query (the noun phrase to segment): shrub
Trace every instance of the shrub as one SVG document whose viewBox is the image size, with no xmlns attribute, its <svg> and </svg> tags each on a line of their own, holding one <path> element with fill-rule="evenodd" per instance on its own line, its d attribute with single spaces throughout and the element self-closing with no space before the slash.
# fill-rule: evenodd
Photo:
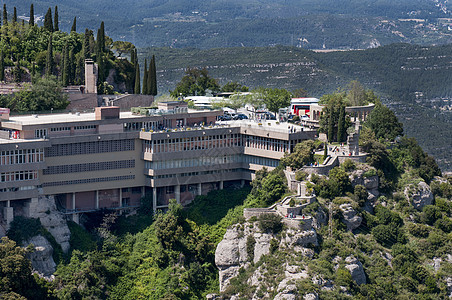
<svg viewBox="0 0 452 300">
<path fill-rule="evenodd" d="M 377 173 L 375 169 L 371 169 L 367 170 L 365 173 L 364 171 L 363 177 L 365 178 L 374 177 L 372 176 L 377 176 Z"/>
<path fill-rule="evenodd" d="M 254 250 L 256 242 L 254 236 L 252 235 L 248 235 L 247 237 L 246 244 L 246 248 L 248 261 L 253 261 L 254 259 Z"/>
<path fill-rule="evenodd" d="M 363 185 L 356 185 L 354 189 L 354 194 L 355 198 L 358 203 L 360 207 L 363 207 L 368 196 L 368 193 L 366 189 Z"/>
<path fill-rule="evenodd" d="M 290 199 L 289 204 L 290 207 L 294 207 L 295 205 L 295 201 L 292 197 L 292 199 Z"/>
<path fill-rule="evenodd" d="M 423 208 L 423 211 L 421 215 L 421 220 L 422 222 L 427 224 L 432 225 L 439 219 L 442 217 L 442 214 L 439 208 L 435 206 L 431 205 L 428 205 Z"/>
<path fill-rule="evenodd" d="M 301 170 L 300 170 L 295 173 L 295 180 L 299 181 L 303 181 L 306 180 L 306 179 L 308 175 L 307 173 Z"/>
<path fill-rule="evenodd" d="M 279 246 L 278 240 L 276 239 L 272 239 L 270 242 L 270 253 L 274 253 L 278 250 Z"/>
<path fill-rule="evenodd" d="M 348 172 L 356 169 L 356 165 L 355 162 L 350 159 L 346 159 L 342 164 L 341 166 L 344 170 Z"/>
<path fill-rule="evenodd" d="M 263 214 L 259 217 L 258 221 L 259 221 L 258 225 L 261 231 L 264 232 L 270 232 L 277 233 L 281 231 L 282 229 L 282 219 L 279 215 L 275 214 L 271 213 L 273 214 Z"/>
</svg>

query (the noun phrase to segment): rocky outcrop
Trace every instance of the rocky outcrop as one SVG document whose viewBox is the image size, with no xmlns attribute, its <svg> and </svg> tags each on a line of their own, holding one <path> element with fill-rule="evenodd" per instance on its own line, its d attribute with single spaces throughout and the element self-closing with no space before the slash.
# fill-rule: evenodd
<svg viewBox="0 0 452 300">
<path fill-rule="evenodd" d="M 32 237 L 22 245 L 27 246 L 31 244 L 34 246 L 34 252 L 28 254 L 28 257 L 31 261 L 33 269 L 43 276 L 47 277 L 51 275 L 55 272 L 56 265 L 52 257 L 53 253 L 53 249 L 51 245 L 47 239 L 40 235 Z"/>
<path fill-rule="evenodd" d="M 281 246 L 285 246 L 291 248 L 293 248 L 297 246 L 306 247 L 313 245 L 311 246 L 317 246 L 318 244 L 317 235 L 315 230 L 299 231 L 297 231 L 293 229 L 288 229 L 286 234 L 284 238 L 282 238 L 281 242 Z"/>
<path fill-rule="evenodd" d="M 365 284 L 366 284 L 366 277 L 364 271 L 364 269 L 361 262 L 353 256 L 350 256 L 345 259 L 346 264 L 345 268 L 349 270 L 351 274 L 352 278 L 358 285 Z"/>
<path fill-rule="evenodd" d="M 37 198 L 37 203 L 34 203 L 33 207 L 30 212 L 30 216 L 34 218 L 39 218 L 42 225 L 46 230 L 50 232 L 55 239 L 57 243 L 61 245 L 63 251 L 66 252 L 69 250 L 70 246 L 69 242 L 70 238 L 70 232 L 63 214 L 57 210 L 53 196 L 43 197 L 45 196 Z"/>
<path fill-rule="evenodd" d="M 366 189 L 368 193 L 368 201 L 372 203 L 377 199 L 380 194 L 378 190 L 379 184 L 379 179 L 378 175 L 372 175 L 370 176 L 367 174 L 372 173 L 376 174 L 376 169 L 367 165 L 363 165 L 361 169 L 354 170 L 349 176 L 349 178 L 353 187 L 357 185 L 363 185 Z"/>
<path fill-rule="evenodd" d="M 362 219 L 362 217 L 358 215 L 357 210 L 353 209 L 352 205 L 348 203 L 345 203 L 341 205 L 340 206 L 341 213 L 343 217 L 343 221 L 347 227 L 347 229 L 351 231 L 357 228 L 361 225 Z"/>
<path fill-rule="evenodd" d="M 427 205 L 431 205 L 433 201 L 434 196 L 433 195 L 430 188 L 425 182 L 421 181 L 416 185 L 412 184 L 407 186 L 404 190 L 404 194 L 406 198 L 413 206 L 415 208 L 418 210 L 422 210 L 423 207 Z"/>
</svg>

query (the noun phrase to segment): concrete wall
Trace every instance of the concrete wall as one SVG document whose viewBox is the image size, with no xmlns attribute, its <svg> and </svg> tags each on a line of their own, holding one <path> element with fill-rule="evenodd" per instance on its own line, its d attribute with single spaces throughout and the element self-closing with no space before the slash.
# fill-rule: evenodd
<svg viewBox="0 0 452 300">
<path fill-rule="evenodd" d="M 248 220 L 252 217 L 258 217 L 264 214 L 276 214 L 277 212 L 276 210 L 265 208 L 245 208 L 244 211 L 244 217 L 247 221 Z"/>
<path fill-rule="evenodd" d="M 105 101 L 105 105 L 110 106 L 117 106 L 123 111 L 129 110 L 133 107 L 148 107 L 152 105 L 154 101 L 154 96 L 150 95 L 130 94 L 126 95 L 124 95 L 115 99 L 109 99 Z M 106 96 L 102 97 L 106 98 Z"/>
<path fill-rule="evenodd" d="M 75 111 L 80 111 L 90 109 L 92 109 L 98 106 L 98 98 L 97 94 L 96 94 L 90 93 L 92 94 L 68 94 L 68 99 L 70 103 L 66 109 L 66 110 Z"/>
</svg>

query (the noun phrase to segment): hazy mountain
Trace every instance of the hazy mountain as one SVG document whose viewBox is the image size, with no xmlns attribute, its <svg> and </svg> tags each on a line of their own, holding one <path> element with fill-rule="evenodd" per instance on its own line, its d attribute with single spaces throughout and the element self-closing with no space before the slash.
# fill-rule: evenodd
<svg viewBox="0 0 452 300">
<path fill-rule="evenodd" d="M 19 15 L 28 16 L 30 4 L 34 3 L 36 13 L 44 14 L 48 8 L 58 4 L 62 30 L 69 29 L 75 16 L 77 17 L 78 31 L 88 28 L 97 28 L 101 20 L 105 21 L 107 32 L 114 40 L 121 39 L 131 41 L 139 47 L 150 46 L 160 46 L 210 48 L 222 46 L 264 46 L 280 44 L 298 46 L 311 49 L 326 48 L 367 48 L 395 42 L 405 42 L 427 44 L 450 43 L 452 39 L 452 31 L 448 30 L 451 20 L 443 19 L 452 17 L 447 1 L 439 0 L 401 0 L 397 1 L 383 0 L 378 1 L 366 0 L 281 0 L 277 1 L 263 0 L 223 0 L 211 1 L 195 0 L 191 1 L 173 0 L 126 0 L 122 1 L 100 0 L 73 1 L 75 0 L 19 1 L 5 0 L 11 15 L 13 6 L 17 6 Z"/>
</svg>

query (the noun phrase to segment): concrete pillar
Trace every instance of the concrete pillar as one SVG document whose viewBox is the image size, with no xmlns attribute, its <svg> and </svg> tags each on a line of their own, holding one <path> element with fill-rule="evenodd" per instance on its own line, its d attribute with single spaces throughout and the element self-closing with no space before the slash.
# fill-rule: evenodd
<svg viewBox="0 0 452 300">
<path fill-rule="evenodd" d="M 119 188 L 119 207 L 123 207 L 122 194 L 122 188 Z"/>
<path fill-rule="evenodd" d="M 24 213 L 26 217 L 31 218 L 35 216 L 37 211 L 38 203 L 38 198 L 32 198 L 26 203 L 25 204 L 24 209 Z"/>
<path fill-rule="evenodd" d="M 13 221 L 14 217 L 14 208 L 9 206 L 9 203 L 8 206 L 3 208 L 3 216 L 4 220 L 6 223 L 6 229 L 9 229 L 9 224 Z"/>
<path fill-rule="evenodd" d="M 202 195 L 202 184 L 200 183 L 198 183 L 198 195 Z"/>
<path fill-rule="evenodd" d="M 177 203 L 180 203 L 180 185 L 176 185 L 175 188 L 175 196 Z"/>
<path fill-rule="evenodd" d="M 224 183 L 225 182 L 221 181 L 219 183 L 219 188 L 221 191 L 224 187 Z"/>
<path fill-rule="evenodd" d="M 145 188 L 143 185 L 141 188 L 141 197 L 144 198 L 145 196 Z"/>
<path fill-rule="evenodd" d="M 75 193 L 76 192 L 72 193 L 72 210 L 74 210 L 75 212 L 76 206 L 76 202 Z"/>
<path fill-rule="evenodd" d="M 99 209 L 99 190 L 96 190 L 96 193 L 95 206 L 96 209 Z"/>
<path fill-rule="evenodd" d="M 80 220 L 79 218 L 79 214 L 78 213 L 74 213 L 73 215 L 72 213 L 72 218 L 73 222 L 77 223 L 78 225 Z"/>
<path fill-rule="evenodd" d="M 153 208 L 154 212 L 155 212 L 157 208 L 156 209 L 157 205 L 157 187 L 153 187 L 152 189 L 153 191 Z"/>
<path fill-rule="evenodd" d="M 243 178 L 241 181 L 241 187 L 242 189 L 245 185 L 245 181 Z"/>
</svg>

